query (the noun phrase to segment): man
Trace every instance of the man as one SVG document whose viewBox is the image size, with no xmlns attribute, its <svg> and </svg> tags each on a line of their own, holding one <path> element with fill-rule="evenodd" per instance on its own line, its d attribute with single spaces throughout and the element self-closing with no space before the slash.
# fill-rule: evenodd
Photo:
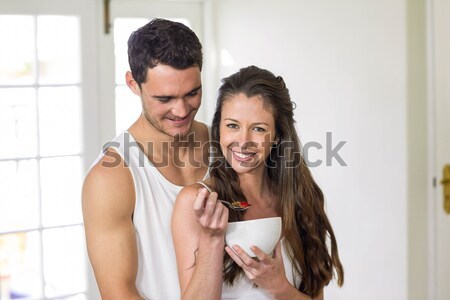
<svg viewBox="0 0 450 300">
<path fill-rule="evenodd" d="M 130 128 L 112 141 L 88 173 L 83 186 L 83 211 L 89 256 L 102 297 L 109 300 L 138 299 L 170 300 L 179 298 L 179 289 L 175 258 L 170 231 L 170 222 L 174 201 L 182 187 L 204 179 L 208 172 L 208 130 L 205 125 L 193 120 L 201 103 L 202 86 L 201 82 L 202 54 L 201 45 L 196 35 L 187 27 L 179 23 L 161 19 L 156 19 L 131 34 L 128 44 L 128 53 L 131 72 L 126 72 L 126 82 L 131 91 L 142 99 L 142 114 Z"/>
</svg>

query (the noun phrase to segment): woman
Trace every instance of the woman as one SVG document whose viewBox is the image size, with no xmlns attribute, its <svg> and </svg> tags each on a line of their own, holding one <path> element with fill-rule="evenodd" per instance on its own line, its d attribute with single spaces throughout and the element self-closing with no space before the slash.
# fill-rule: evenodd
<svg viewBox="0 0 450 300">
<path fill-rule="evenodd" d="M 212 125 L 212 142 L 215 154 L 210 177 L 207 181 L 184 188 L 177 197 L 172 220 L 172 228 L 182 299 L 319 299 L 323 299 L 323 287 L 328 284 L 336 271 L 338 285 L 342 286 L 344 278 L 343 270 L 338 254 L 336 239 L 324 210 L 324 198 L 320 189 L 314 181 L 300 151 L 300 143 L 294 126 L 293 105 L 283 79 L 275 76 L 269 71 L 250 66 L 223 80 Z M 254 246 L 252 250 L 258 259 L 253 259 L 238 246 L 225 247 L 224 236 L 228 221 L 248 220 L 276 216 L 282 217 L 282 238 L 271 257 Z M 244 212 L 229 211 L 218 199 L 229 201 L 247 201 L 252 207 Z M 328 240 L 331 247 L 327 247 Z"/>
</svg>

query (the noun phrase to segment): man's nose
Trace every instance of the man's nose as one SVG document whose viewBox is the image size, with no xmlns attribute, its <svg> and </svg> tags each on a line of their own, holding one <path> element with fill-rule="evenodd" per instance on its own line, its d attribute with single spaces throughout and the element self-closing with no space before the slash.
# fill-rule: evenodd
<svg viewBox="0 0 450 300">
<path fill-rule="evenodd" d="M 172 109 L 172 113 L 177 117 L 181 118 L 185 118 L 189 112 L 189 108 L 187 102 L 183 99 L 177 99 L 174 103 L 174 105 Z"/>
</svg>

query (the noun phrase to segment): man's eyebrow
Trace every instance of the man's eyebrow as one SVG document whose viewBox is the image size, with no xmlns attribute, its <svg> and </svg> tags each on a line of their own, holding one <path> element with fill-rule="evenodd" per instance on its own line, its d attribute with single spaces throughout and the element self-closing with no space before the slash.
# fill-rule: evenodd
<svg viewBox="0 0 450 300">
<path fill-rule="evenodd" d="M 187 95 L 192 93 L 196 92 L 202 88 L 202 85 L 201 85 L 197 87 L 187 93 Z"/>
<path fill-rule="evenodd" d="M 157 95 L 153 95 L 152 97 L 159 100 L 163 100 L 167 101 L 174 98 L 174 96 L 167 96 Z"/>
<path fill-rule="evenodd" d="M 154 95 L 151 97 L 158 99 L 165 100 L 169 100 L 175 98 L 175 96 L 169 95 Z M 202 87 L 202 85 L 199 86 L 193 89 L 187 93 L 185 94 L 188 95 L 197 91 L 201 89 Z"/>
</svg>

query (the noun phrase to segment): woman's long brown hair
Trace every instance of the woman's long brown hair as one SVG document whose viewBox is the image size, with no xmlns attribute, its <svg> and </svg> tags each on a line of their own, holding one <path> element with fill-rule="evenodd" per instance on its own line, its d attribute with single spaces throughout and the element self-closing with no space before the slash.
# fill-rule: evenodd
<svg viewBox="0 0 450 300">
<path fill-rule="evenodd" d="M 282 78 L 274 75 L 268 71 L 254 66 L 250 66 L 222 80 L 215 113 L 212 124 L 212 142 L 214 149 L 214 156 L 211 173 L 212 183 L 220 198 L 227 200 L 233 199 L 246 200 L 239 184 L 239 178 L 236 173 L 227 162 L 219 146 L 221 113 L 223 102 L 235 95 L 242 93 L 248 97 L 259 96 L 263 99 L 266 107 L 273 113 L 276 129 L 277 145 L 273 147 L 266 162 L 272 194 L 277 196 L 277 210 L 281 215 L 288 255 L 293 263 L 294 271 L 301 279 L 301 284 L 296 288 L 300 291 L 313 297 L 317 296 L 325 285 L 329 283 L 336 270 L 338 286 L 342 285 L 344 281 L 344 274 L 342 265 L 339 258 L 337 244 L 333 230 L 324 209 L 324 197 L 322 191 L 315 182 L 301 152 L 299 139 L 294 124 L 293 104 L 290 98 L 289 92 Z M 226 283 L 233 284 L 238 277 L 243 275 L 243 270 L 225 253 L 224 262 L 224 279 Z M 241 220 L 242 213 L 230 212 L 229 221 Z M 330 242 L 330 250 L 327 246 L 327 238 Z"/>
</svg>

